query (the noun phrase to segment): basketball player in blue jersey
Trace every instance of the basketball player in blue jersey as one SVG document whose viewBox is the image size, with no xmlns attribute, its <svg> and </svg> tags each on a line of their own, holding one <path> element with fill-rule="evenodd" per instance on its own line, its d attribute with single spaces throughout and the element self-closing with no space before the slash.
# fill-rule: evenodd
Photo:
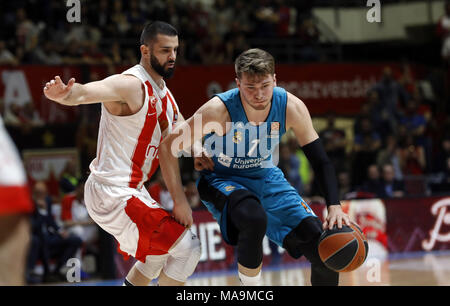
<svg viewBox="0 0 450 306">
<path fill-rule="evenodd" d="M 211 158 L 209 163 L 198 157 L 196 169 L 203 169 L 197 185 L 201 199 L 219 224 L 223 238 L 228 244 L 237 246 L 238 273 L 242 285 L 259 285 L 263 255 L 262 242 L 265 235 L 288 252 L 294 259 L 304 255 L 311 263 L 311 285 L 338 285 L 339 274 L 327 268 L 319 258 L 317 246 L 319 237 L 325 228 L 331 228 L 336 224 L 340 229 L 343 224 L 350 225 L 349 217 L 342 211 L 338 197 L 335 171 L 312 124 L 310 115 L 304 103 L 298 98 L 276 85 L 273 56 L 261 49 L 251 49 L 242 53 L 235 62 L 237 88 L 218 94 L 198 109 L 194 115 L 181 125 L 161 144 L 159 154 L 161 170 L 167 186 L 175 202 L 186 203 L 176 156 L 180 150 L 186 150 L 195 142 L 203 138 L 203 149 Z M 283 135 L 288 129 L 292 129 L 307 158 L 310 162 L 319 181 L 327 204 L 328 214 L 323 224 L 301 197 L 285 178 L 282 172 L 272 161 L 272 154 Z"/>
</svg>

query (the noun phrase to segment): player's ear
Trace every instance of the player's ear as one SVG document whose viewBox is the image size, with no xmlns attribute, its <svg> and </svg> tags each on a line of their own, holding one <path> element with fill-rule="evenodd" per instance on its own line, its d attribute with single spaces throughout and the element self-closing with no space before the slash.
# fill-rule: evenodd
<svg viewBox="0 0 450 306">
<path fill-rule="evenodd" d="M 277 86 L 276 75 L 277 74 L 273 74 L 274 86 Z"/>
<path fill-rule="evenodd" d="M 235 80 L 236 84 L 238 88 L 239 90 L 240 88 L 240 82 L 239 78 L 236 77 Z"/>
<path fill-rule="evenodd" d="M 143 44 L 140 46 L 141 56 L 145 58 L 149 58 L 150 56 L 150 50 L 148 46 Z"/>
</svg>

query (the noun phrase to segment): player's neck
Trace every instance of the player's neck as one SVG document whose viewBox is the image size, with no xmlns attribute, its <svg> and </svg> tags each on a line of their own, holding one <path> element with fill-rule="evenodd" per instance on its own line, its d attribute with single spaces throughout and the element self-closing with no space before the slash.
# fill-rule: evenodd
<svg viewBox="0 0 450 306">
<path fill-rule="evenodd" d="M 144 67 L 144 68 L 151 77 L 156 84 L 162 89 L 164 89 L 164 84 L 163 77 L 159 74 L 149 65 L 148 65 L 141 61 L 140 64 L 140 65 Z"/>
</svg>

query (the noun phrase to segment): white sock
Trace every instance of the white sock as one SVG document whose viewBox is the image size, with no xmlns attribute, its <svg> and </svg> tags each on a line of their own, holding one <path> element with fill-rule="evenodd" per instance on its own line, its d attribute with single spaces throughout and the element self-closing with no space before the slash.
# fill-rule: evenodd
<svg viewBox="0 0 450 306">
<path fill-rule="evenodd" d="M 261 285 L 261 270 L 256 276 L 250 277 L 252 276 L 247 276 L 238 271 L 238 273 L 241 285 L 244 286 L 257 286 Z"/>
</svg>

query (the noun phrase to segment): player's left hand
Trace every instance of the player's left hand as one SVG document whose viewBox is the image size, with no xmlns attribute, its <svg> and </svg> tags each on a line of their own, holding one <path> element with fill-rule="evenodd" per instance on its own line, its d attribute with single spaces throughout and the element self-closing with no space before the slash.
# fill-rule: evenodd
<svg viewBox="0 0 450 306">
<path fill-rule="evenodd" d="M 332 229 L 336 222 L 339 229 L 342 228 L 343 223 L 346 225 L 350 226 L 351 224 L 350 218 L 342 210 L 341 205 L 331 205 L 329 206 L 328 207 L 328 213 L 326 219 L 323 224 L 323 229 Z"/>
</svg>

